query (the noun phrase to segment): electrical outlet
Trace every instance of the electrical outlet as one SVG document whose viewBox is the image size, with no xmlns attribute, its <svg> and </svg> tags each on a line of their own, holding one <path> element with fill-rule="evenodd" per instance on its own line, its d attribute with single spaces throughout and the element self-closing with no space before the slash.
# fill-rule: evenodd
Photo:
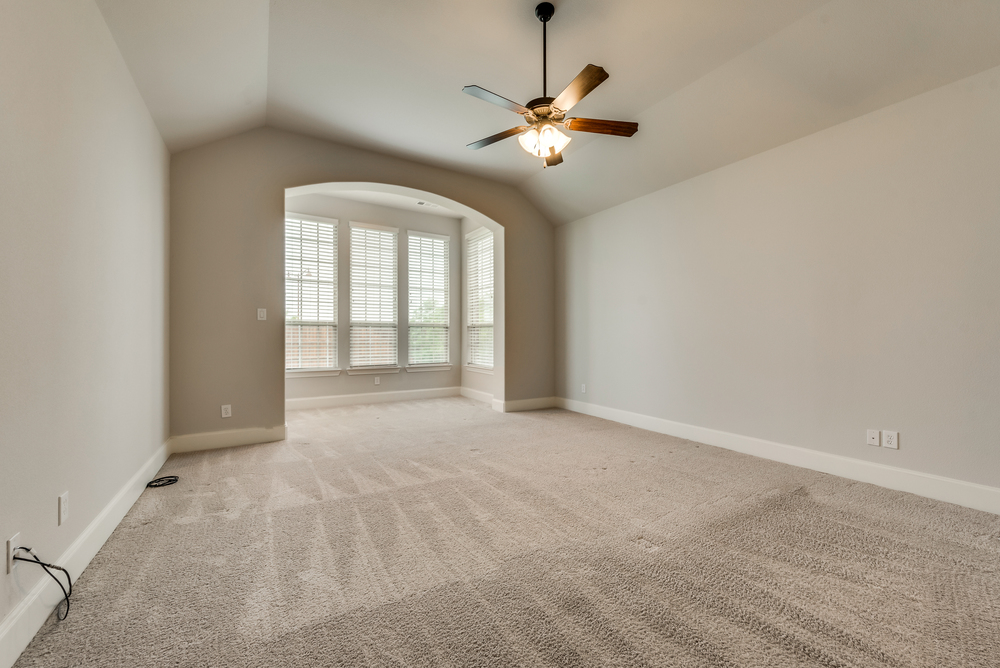
<svg viewBox="0 0 1000 668">
<path fill-rule="evenodd" d="M 265 321 L 267 318 L 266 313 L 266 309 L 264 308 L 258 308 L 257 311 L 257 319 L 260 321 Z"/>
<path fill-rule="evenodd" d="M 68 521 L 69 509 L 69 492 L 66 491 L 58 497 L 58 525 L 61 526 Z"/>
<path fill-rule="evenodd" d="M 374 378 L 374 383 L 376 386 L 380 385 L 380 377 L 376 376 Z"/>
<path fill-rule="evenodd" d="M 867 444 L 871 446 L 880 446 L 879 431 L 870 429 L 867 432 Z"/>
<path fill-rule="evenodd" d="M 581 393 L 586 393 L 586 384 L 581 384 Z"/>
<path fill-rule="evenodd" d="M 6 543 L 7 556 L 6 557 L 6 573 L 11 574 L 12 573 L 16 563 L 13 558 L 15 548 L 20 547 L 19 540 L 20 542 L 20 534 L 18 533 L 9 538 Z"/>
<path fill-rule="evenodd" d="M 898 436 L 898 432 L 884 430 L 881 432 L 882 436 L 882 447 L 895 449 L 899 449 Z"/>
<path fill-rule="evenodd" d="M 230 418 L 232 415 L 232 409 L 231 405 L 221 405 L 221 418 Z"/>
</svg>

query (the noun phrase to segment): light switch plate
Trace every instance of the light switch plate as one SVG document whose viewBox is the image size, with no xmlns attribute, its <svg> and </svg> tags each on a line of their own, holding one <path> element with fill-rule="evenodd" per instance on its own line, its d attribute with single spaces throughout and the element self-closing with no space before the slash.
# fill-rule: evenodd
<svg viewBox="0 0 1000 668">
<path fill-rule="evenodd" d="M 879 430 L 868 429 L 867 432 L 867 444 L 871 446 L 880 446 L 880 434 Z"/>
<path fill-rule="evenodd" d="M 264 308 L 258 308 L 257 311 L 257 319 L 261 321 L 263 321 L 267 319 L 266 313 L 266 309 Z"/>
<path fill-rule="evenodd" d="M 899 449 L 898 436 L 898 432 L 883 430 L 882 433 L 882 447 L 894 449 Z"/>
</svg>

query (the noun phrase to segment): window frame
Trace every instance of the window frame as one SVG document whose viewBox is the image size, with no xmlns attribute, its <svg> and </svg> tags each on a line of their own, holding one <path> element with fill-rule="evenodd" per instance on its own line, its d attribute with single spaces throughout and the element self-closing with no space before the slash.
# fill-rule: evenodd
<svg viewBox="0 0 1000 668">
<path fill-rule="evenodd" d="M 495 338 L 491 337 L 494 342 L 490 355 L 492 364 L 486 365 L 473 362 L 472 329 L 489 327 L 495 337 L 495 310 L 496 288 L 495 247 L 496 238 L 494 232 L 484 226 L 465 234 L 466 249 L 465 266 L 465 310 L 466 314 L 464 323 L 467 344 L 465 348 L 465 367 L 471 370 L 491 374 L 495 367 Z M 474 293 L 472 285 L 472 243 L 489 236 L 491 253 L 489 255 L 491 282 L 492 317 L 489 323 L 476 323 L 472 322 L 474 311 L 472 304 Z"/>
<path fill-rule="evenodd" d="M 340 332 L 339 321 L 340 297 L 339 293 L 340 251 L 340 223 L 339 219 L 285 211 L 283 226 L 284 251 L 283 258 L 283 271 L 285 275 L 283 284 L 284 296 L 283 302 L 284 310 L 283 322 L 284 321 L 285 374 L 300 377 L 328 375 L 340 375 L 340 349 L 339 340 Z M 288 249 L 287 245 L 289 221 L 298 222 L 309 222 L 330 225 L 332 228 L 334 244 L 332 281 L 333 289 L 333 320 L 304 320 L 290 321 L 288 310 Z M 288 325 L 303 325 L 304 324 L 333 327 L 335 346 L 334 366 L 324 367 L 307 367 L 287 368 L 287 351 Z"/>
<path fill-rule="evenodd" d="M 399 289 L 399 261 L 400 257 L 399 228 L 356 221 L 349 221 L 350 237 L 348 248 L 349 297 L 348 308 L 348 374 L 353 375 L 370 373 L 375 371 L 396 372 L 401 368 L 399 362 L 400 344 Z M 393 287 L 392 310 L 394 321 L 391 323 L 395 331 L 395 364 L 360 365 L 354 365 L 352 361 L 354 355 L 353 330 L 355 326 L 381 326 L 390 324 L 384 321 L 354 321 L 355 277 L 354 229 L 367 230 L 391 233 L 393 237 L 393 259 L 391 264 L 393 273 Z"/>
<path fill-rule="evenodd" d="M 452 266 L 451 257 L 451 235 L 441 234 L 407 229 L 406 272 L 407 290 L 408 294 L 406 307 L 407 325 L 406 339 L 407 345 L 407 371 L 418 371 L 442 369 L 451 367 L 451 311 L 452 306 L 451 295 Z M 444 241 L 444 305 L 446 320 L 444 324 L 436 323 L 412 323 L 412 306 L 414 274 L 412 270 L 412 262 L 414 257 L 412 241 L 414 237 L 440 241 Z M 443 361 L 425 362 L 412 363 L 411 328 L 445 329 L 445 357 Z"/>
</svg>

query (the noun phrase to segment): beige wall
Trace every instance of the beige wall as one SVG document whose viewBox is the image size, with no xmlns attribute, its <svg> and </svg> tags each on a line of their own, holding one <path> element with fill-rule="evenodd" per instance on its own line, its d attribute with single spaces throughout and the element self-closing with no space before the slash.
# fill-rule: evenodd
<svg viewBox="0 0 1000 668">
<path fill-rule="evenodd" d="M 549 396 L 554 389 L 553 228 L 514 188 L 474 177 L 290 133 L 264 128 L 174 155 L 171 162 L 171 422 L 173 435 L 250 427 L 271 427 L 284 423 L 283 329 L 281 320 L 255 321 L 256 307 L 280 314 L 283 308 L 282 227 L 285 188 L 318 183 L 350 181 L 391 184 L 433 193 L 466 205 L 504 226 L 506 258 L 506 344 L 505 391 L 507 400 Z M 232 403 L 233 418 L 220 419 L 219 406 Z"/>
<path fill-rule="evenodd" d="M 167 439 L 166 286 L 168 155 L 97 8 L 91 1 L 0 0 L 0 312 L 0 542 L 17 532 L 43 559 L 57 560 Z M 15 576 L 0 575 L 0 619 L 41 579 L 48 577 L 39 569 L 19 568 Z M 69 522 L 57 527 L 57 495 L 70 491 Z"/>
<path fill-rule="evenodd" d="M 460 274 L 461 260 L 460 220 L 319 194 L 286 197 L 286 211 L 324 217 L 338 220 L 338 365 L 345 371 L 349 366 L 350 316 L 350 222 L 364 222 L 398 228 L 398 294 L 399 360 L 403 370 L 393 374 L 379 374 L 380 384 L 376 386 L 372 375 L 350 375 L 344 371 L 338 376 L 296 377 L 294 372 L 286 374 L 285 397 L 289 399 L 455 387 L 461 384 L 460 360 L 461 350 L 460 304 L 462 300 Z M 410 373 L 405 370 L 408 340 L 406 327 L 408 308 L 407 231 L 426 232 L 448 236 L 451 271 L 450 298 L 449 352 L 451 369 Z"/>
<path fill-rule="evenodd" d="M 560 396 L 627 411 L 987 485 L 1000 485 L 1000 69 L 992 69 L 557 229 L 557 377 Z M 899 451 L 865 445 L 866 428 L 900 431 Z"/>
</svg>

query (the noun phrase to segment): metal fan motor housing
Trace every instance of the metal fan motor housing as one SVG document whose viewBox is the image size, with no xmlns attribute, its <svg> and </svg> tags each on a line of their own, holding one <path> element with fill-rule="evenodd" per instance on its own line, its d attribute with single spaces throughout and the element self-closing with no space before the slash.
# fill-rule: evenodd
<svg viewBox="0 0 1000 668">
<path fill-rule="evenodd" d="M 557 122 L 561 121 L 564 117 L 566 112 L 551 106 L 555 99 L 551 97 L 540 97 L 532 100 L 525 105 L 531 112 L 534 117 L 534 119 L 527 115 L 525 117 L 527 121 L 532 122 L 536 119 L 541 120 L 546 119 Z"/>
</svg>

